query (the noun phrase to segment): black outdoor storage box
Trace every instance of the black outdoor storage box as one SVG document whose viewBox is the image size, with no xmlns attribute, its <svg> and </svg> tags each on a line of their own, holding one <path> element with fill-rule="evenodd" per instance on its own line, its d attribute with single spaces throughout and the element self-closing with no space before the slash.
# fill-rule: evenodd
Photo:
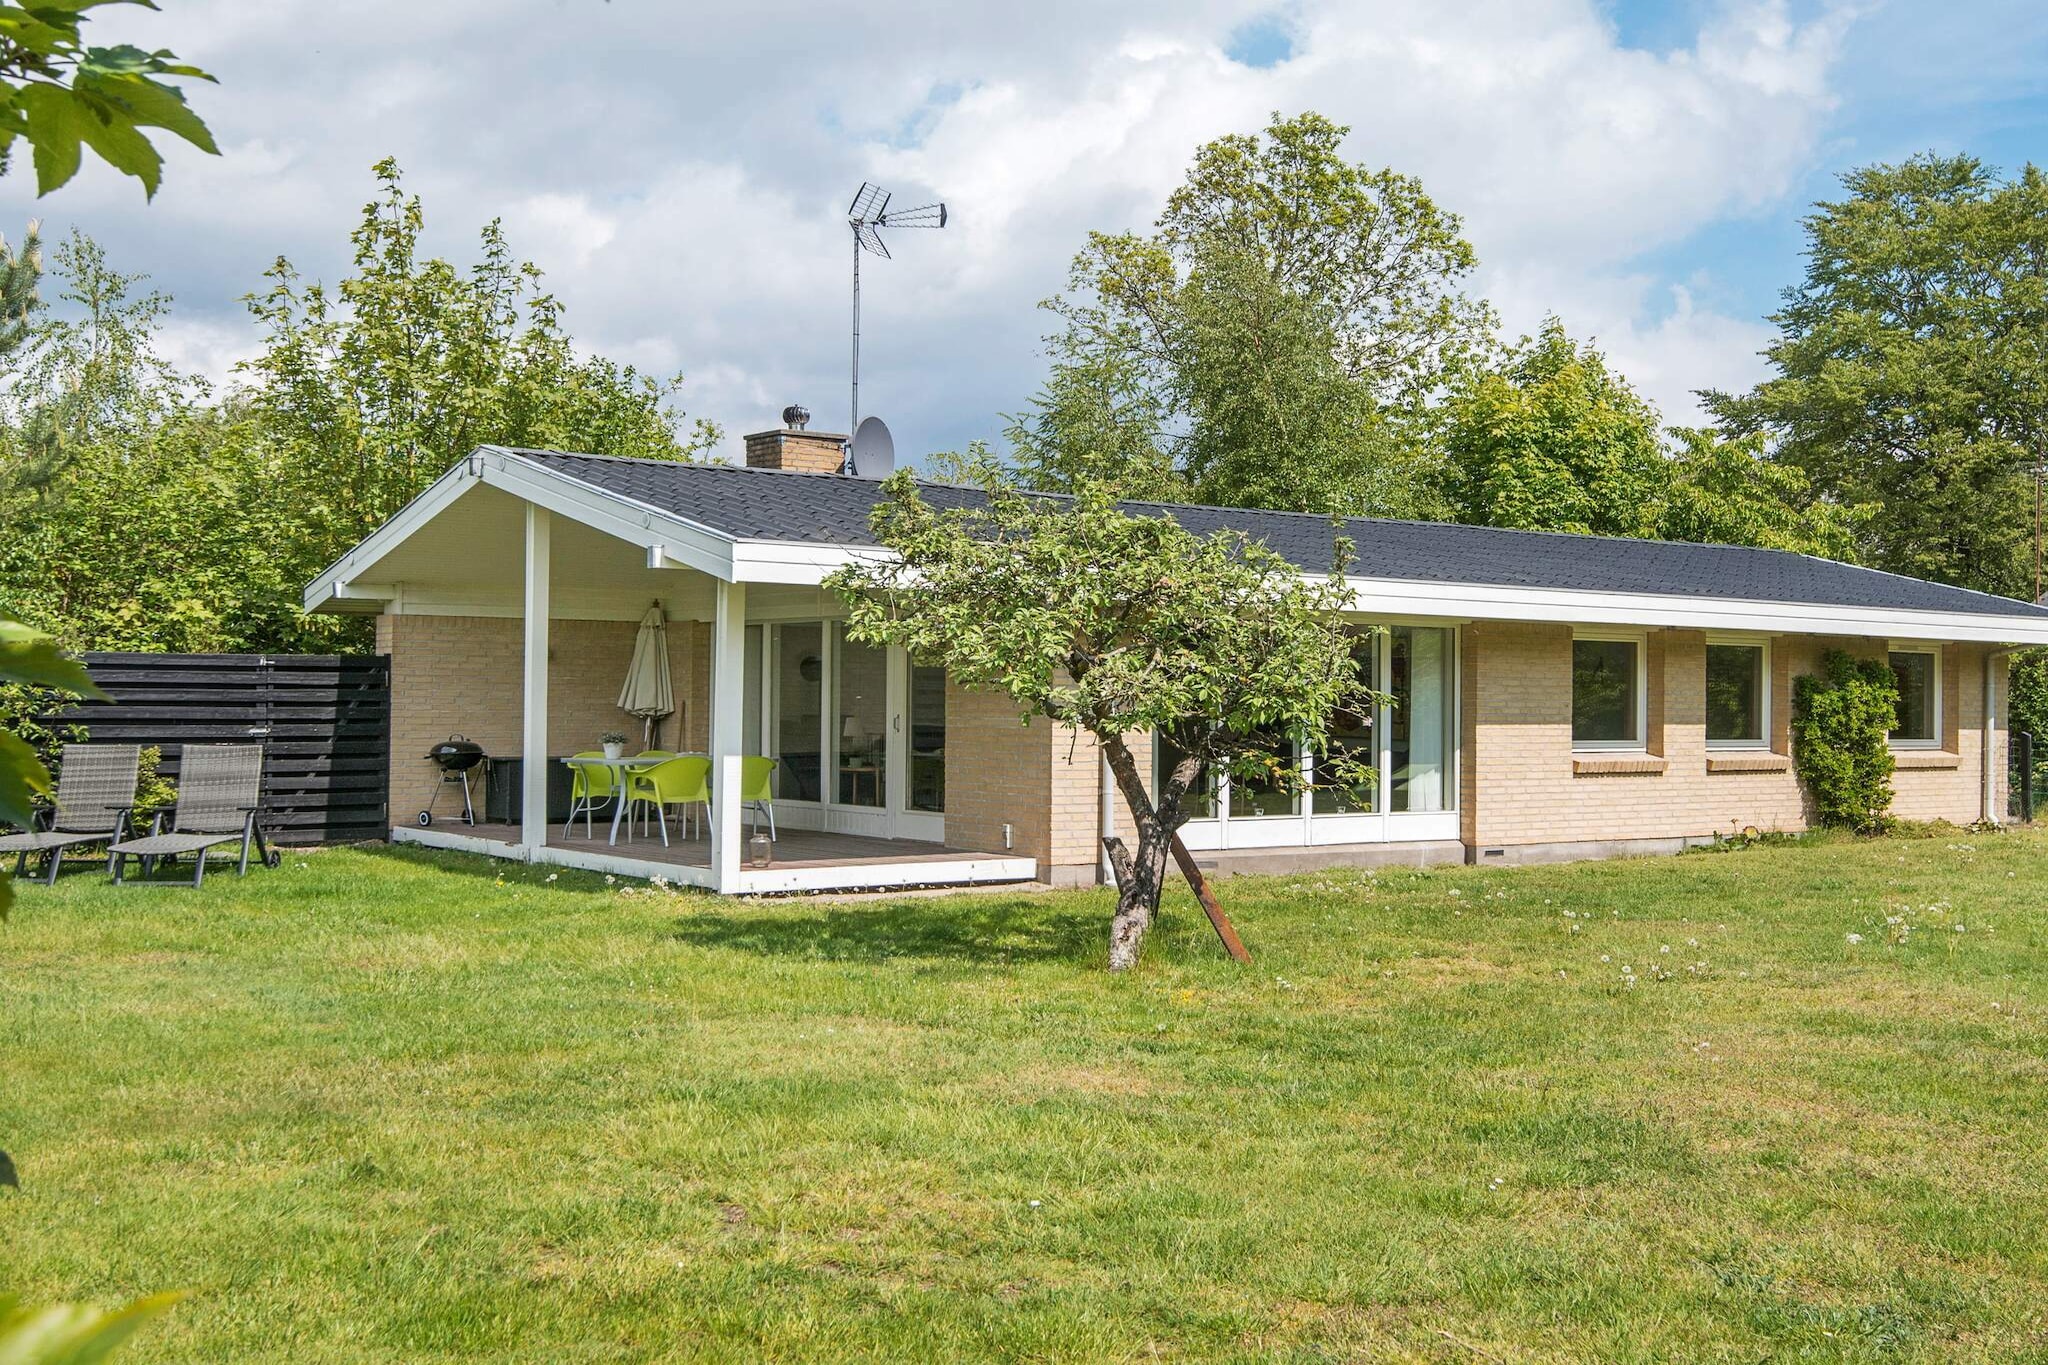
<svg viewBox="0 0 2048 1365">
<path fill-rule="evenodd" d="M 518 758 L 493 758 L 486 759 L 486 775 L 480 817 L 487 823 L 517 825 L 522 819 L 523 760 Z M 547 819 L 557 822 L 566 820 L 572 803 L 573 772 L 561 758 L 550 758 L 548 762 Z"/>
</svg>

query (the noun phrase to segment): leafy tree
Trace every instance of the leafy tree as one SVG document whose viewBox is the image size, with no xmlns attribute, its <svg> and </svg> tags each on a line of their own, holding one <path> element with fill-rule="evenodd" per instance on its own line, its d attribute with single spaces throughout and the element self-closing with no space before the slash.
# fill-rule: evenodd
<svg viewBox="0 0 2048 1365">
<path fill-rule="evenodd" d="M 45 688 L 80 696 L 99 698 L 104 696 L 76 662 L 62 655 L 52 637 L 9 619 L 8 613 L 0 610 L 0 684 Z M 36 799 L 50 792 L 50 776 L 32 747 L 12 731 L 0 728 L 0 824 L 29 828 L 34 817 Z M 0 920 L 6 919 L 12 900 L 11 876 L 0 867 Z"/>
<path fill-rule="evenodd" d="M 155 339 L 168 313 L 170 299 L 157 291 L 140 289 L 146 277 L 115 272 L 97 244 L 76 229 L 54 254 L 62 314 L 43 317 L 25 332 L 15 384 L 5 403 L 10 460 L 0 474 L 0 489 L 52 491 L 77 452 L 96 443 L 116 446 L 143 439 L 158 426 L 207 394 L 205 382 L 179 373 L 155 350 Z"/>
<path fill-rule="evenodd" d="M 845 568 L 828 581 L 848 605 L 848 632 L 859 641 L 903 646 L 919 661 L 942 666 L 962 685 L 1008 695 L 1024 718 L 1041 717 L 1094 735 L 1137 822 L 1138 847 L 1115 859 L 1120 892 L 1110 934 L 1109 966 L 1120 971 L 1133 965 L 1158 905 L 1172 838 L 1191 813 L 1189 791 L 1213 769 L 1288 781 L 1280 747 L 1289 735 L 1329 761 L 1336 781 L 1360 779 L 1325 742 L 1332 713 L 1373 704 L 1353 661 L 1353 640 L 1336 613 L 1349 601 L 1340 568 L 1349 547 L 1333 542 L 1331 581 L 1314 584 L 1263 544 L 1230 533 L 1199 538 L 1166 516 L 1128 515 L 1103 485 L 1086 484 L 1070 499 L 1045 498 L 992 481 L 985 500 L 946 510 L 925 502 L 907 471 L 898 471 L 873 515 L 873 531 L 894 556 Z M 1161 731 L 1173 734 L 1181 756 L 1150 790 L 1126 736 Z"/>
<path fill-rule="evenodd" d="M 1799 468 L 1769 460 L 1760 436 L 1726 438 L 1712 429 L 1672 428 L 1667 434 L 1677 442 L 1667 461 L 1667 483 L 1657 515 L 1656 537 L 1668 540 L 1756 546 L 1854 562 L 1859 554 L 1859 534 L 1876 509 L 1868 504 L 1850 508 L 1813 496 L 1810 480 Z"/>
<path fill-rule="evenodd" d="M 1068 292 L 1047 305 L 1065 324 L 1049 341 L 1053 374 L 1022 427 L 1021 464 L 1036 487 L 1069 490 L 1106 475 L 1136 493 L 1183 487 L 1199 500 L 1331 513 L 1414 512 L 1416 481 L 1398 466 L 1414 452 L 1401 438 L 1401 423 L 1438 387 L 1443 370 L 1482 341 L 1490 314 L 1457 291 L 1475 260 L 1454 216 L 1438 208 L 1413 178 L 1353 165 L 1340 156 L 1345 128 L 1309 113 L 1272 122 L 1261 137 L 1232 135 L 1203 146 L 1150 235 L 1094 233 L 1071 267 Z"/>
<path fill-rule="evenodd" d="M 42 306 L 39 290 L 43 267 L 39 221 L 30 220 L 18 249 L 0 238 L 0 364 L 19 350 L 28 337 L 31 323 Z"/>
<path fill-rule="evenodd" d="M 1658 415 L 1590 344 L 1578 344 L 1553 317 L 1536 337 L 1508 350 L 1493 364 L 1468 366 L 1432 418 L 1444 457 L 1446 499 L 1456 519 L 1473 524 L 1684 541 L 1752 545 L 1853 560 L 1856 534 L 1869 512 L 1814 499 L 1803 472 L 1765 459 L 1761 437 L 1723 438 L 1713 431 L 1682 429 L 1660 432 Z"/>
<path fill-rule="evenodd" d="M 387 518 L 476 445 L 491 442 L 654 458 L 687 458 L 714 446 L 721 433 L 701 419 L 684 435 L 672 404 L 682 378 L 658 379 L 600 357 L 579 358 L 561 324 L 562 306 L 539 289 L 540 269 L 515 260 L 495 220 L 481 231 L 481 258 L 468 272 L 419 252 L 424 215 L 419 198 L 405 195 L 398 165 L 388 158 L 374 168 L 381 187 L 353 234 L 355 271 L 334 289 L 304 282 L 282 257 L 269 272 L 272 287 L 249 305 L 266 332 L 263 353 L 242 366 L 259 429 L 292 470 L 307 528 L 300 565 L 308 574 Z"/>
<path fill-rule="evenodd" d="M 1888 735 L 1896 721 L 1898 697 L 1896 679 L 1884 659 L 1861 659 L 1837 649 L 1824 653 L 1819 672 L 1795 678 L 1792 722 L 1794 764 L 1811 797 L 1820 823 L 1871 833 L 1883 829 L 1893 794 L 1890 780 L 1895 766 Z"/>
<path fill-rule="evenodd" d="M 1865 561 L 1887 570 L 2032 599 L 2030 471 L 2048 450 L 2048 180 L 2032 165 L 2010 181 L 1973 157 L 1925 155 L 1894 165 L 1873 165 L 1844 176 L 1845 198 L 1820 204 L 1805 223 L 1808 245 L 1805 278 L 1783 294 L 1776 339 L 1765 352 L 1775 373 L 1748 394 L 1705 393 L 1702 398 L 1729 433 L 1766 435 L 1775 459 L 1805 471 L 1815 496 L 1883 509 L 1856 530 Z"/>
<path fill-rule="evenodd" d="M 1553 316 L 1537 336 L 1508 351 L 1496 364 L 1469 366 L 1454 383 L 1434 421 L 1446 459 L 1446 493 L 1456 520 L 1478 525 L 1622 536 L 1655 535 L 1658 501 L 1665 479 L 1657 413 L 1618 375 L 1611 373 L 1598 350 L 1575 343 Z"/>
<path fill-rule="evenodd" d="M 90 46 L 82 38 L 88 11 L 110 3 L 133 3 L 155 8 L 148 0 L 26 0 L 21 4 L 0 4 L 0 175 L 8 171 L 16 142 L 26 142 L 32 150 L 39 194 L 48 194 L 76 175 L 86 148 L 119 171 L 138 178 L 151 198 L 160 184 L 162 158 L 142 130 L 154 128 L 170 132 L 211 155 L 219 152 L 205 124 L 187 107 L 183 93 L 157 76 L 214 80 L 199 68 L 179 62 L 167 49 L 148 53 L 132 45 Z"/>
</svg>

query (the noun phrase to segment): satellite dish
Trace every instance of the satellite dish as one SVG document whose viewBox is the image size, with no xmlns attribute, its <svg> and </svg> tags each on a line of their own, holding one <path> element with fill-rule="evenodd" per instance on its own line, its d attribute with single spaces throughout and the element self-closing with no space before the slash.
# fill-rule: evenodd
<svg viewBox="0 0 2048 1365">
<path fill-rule="evenodd" d="M 892 436 L 882 419 L 871 416 L 861 421 L 851 443 L 850 452 L 851 473 L 856 477 L 878 479 L 887 477 L 894 469 L 894 449 Z"/>
</svg>

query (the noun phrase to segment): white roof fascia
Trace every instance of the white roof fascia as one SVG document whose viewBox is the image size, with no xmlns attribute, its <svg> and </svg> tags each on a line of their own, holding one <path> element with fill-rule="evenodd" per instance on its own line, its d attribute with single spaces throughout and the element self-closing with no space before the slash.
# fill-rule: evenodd
<svg viewBox="0 0 2048 1365">
<path fill-rule="evenodd" d="M 2048 644 L 2048 619 L 1982 613 L 1777 602 L 1695 595 L 1612 592 L 1486 584 L 1435 582 L 1347 575 L 1357 611 L 1375 617 L 1544 622 L 1745 631 L 1766 634 L 1893 637 L 2018 644 Z M 815 585 L 835 569 L 884 554 L 877 547 L 742 539 L 734 543 L 733 569 L 739 581 Z M 1304 575 L 1313 583 L 1327 582 L 1327 575 Z"/>
<path fill-rule="evenodd" d="M 352 582 L 358 574 L 383 558 L 440 514 L 459 496 L 478 483 L 493 487 L 659 555 L 664 567 L 689 568 L 731 581 L 733 539 L 714 529 L 558 473 L 511 451 L 484 445 L 449 470 L 391 518 L 324 571 L 303 591 L 304 610 L 314 611 L 334 601 L 369 599 L 380 587 Z"/>
</svg>

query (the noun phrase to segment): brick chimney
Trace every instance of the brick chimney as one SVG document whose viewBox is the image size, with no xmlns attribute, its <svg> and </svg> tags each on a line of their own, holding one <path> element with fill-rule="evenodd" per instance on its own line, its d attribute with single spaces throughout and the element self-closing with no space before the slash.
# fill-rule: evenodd
<svg viewBox="0 0 2048 1365">
<path fill-rule="evenodd" d="M 805 429 L 810 414 L 797 404 L 783 410 L 784 427 L 745 435 L 745 462 L 748 467 L 811 473 L 837 474 L 843 469 L 845 436 L 826 432 L 813 432 Z"/>
</svg>

